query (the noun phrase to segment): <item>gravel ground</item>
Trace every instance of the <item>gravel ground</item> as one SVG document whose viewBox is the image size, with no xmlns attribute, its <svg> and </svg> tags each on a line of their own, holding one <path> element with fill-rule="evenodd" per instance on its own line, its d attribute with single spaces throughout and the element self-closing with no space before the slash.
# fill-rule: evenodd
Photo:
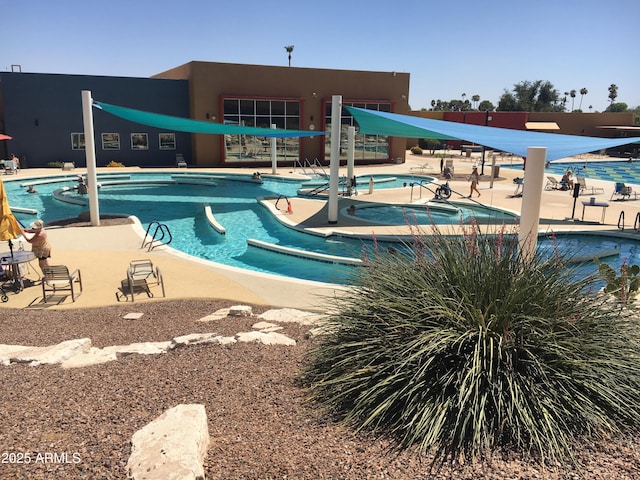
<svg viewBox="0 0 640 480">
<path fill-rule="evenodd" d="M 54 366 L 30 367 L 26 365 L 0 366 L 2 389 L 0 395 L 0 479 L 125 479 L 132 434 L 173 406 L 182 403 L 204 403 L 209 421 L 210 445 L 205 465 L 206 479 L 428 479 L 429 459 L 407 453 L 393 454 L 387 441 L 358 435 L 322 417 L 304 402 L 304 393 L 296 378 L 311 341 L 307 334 L 309 327 L 285 323 L 283 332 L 299 342 L 295 347 L 240 344 L 225 346 L 190 346 L 161 355 L 129 355 L 115 362 L 69 370 Z M 74 338 L 90 337 L 96 347 L 144 341 L 163 341 L 182 334 L 212 331 L 225 336 L 248 330 L 256 319 L 232 317 L 209 323 L 196 322 L 200 318 L 230 305 L 222 302 L 186 300 L 119 305 L 94 309 L 55 311 L 1 310 L 0 343 L 43 346 Z M 633 438 L 586 446 L 577 458 L 583 465 L 584 479 L 640 479 L 640 438 Z M 580 479 L 575 469 L 543 469 L 533 461 L 518 456 L 497 456 L 490 461 L 453 470 L 446 467 L 432 478 L 472 479 Z M 140 320 L 126 320 L 121 317 L 130 312 L 144 312 Z M 14 454 L 30 456 L 31 464 L 18 464 Z M 253 313 L 260 313 L 265 309 L 256 307 Z"/>
</svg>

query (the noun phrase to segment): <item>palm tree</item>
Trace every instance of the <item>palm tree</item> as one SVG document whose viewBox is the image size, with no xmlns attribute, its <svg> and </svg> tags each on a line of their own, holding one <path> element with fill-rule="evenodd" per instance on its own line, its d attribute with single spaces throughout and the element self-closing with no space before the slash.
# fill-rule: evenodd
<svg viewBox="0 0 640 480">
<path fill-rule="evenodd" d="M 586 95 L 588 92 L 587 88 L 584 87 L 580 89 L 581 98 L 580 101 L 579 108 L 581 111 L 581 107 L 584 95 Z"/>
<path fill-rule="evenodd" d="M 610 101 L 610 105 L 614 103 L 615 99 L 617 98 L 617 94 L 618 86 L 612 83 L 608 89 L 609 93 L 608 97 Z"/>
<path fill-rule="evenodd" d="M 291 65 L 291 53 L 294 49 L 294 45 L 290 45 L 284 47 L 288 54 L 288 62 L 289 68 Z"/>
<path fill-rule="evenodd" d="M 574 103 L 577 91 L 574 89 L 570 91 L 570 95 L 572 99 L 572 113 L 574 110 Z"/>
<path fill-rule="evenodd" d="M 477 109 L 478 102 L 480 101 L 480 95 L 476 95 L 478 94 L 472 96 L 472 100 L 473 108 Z"/>
</svg>

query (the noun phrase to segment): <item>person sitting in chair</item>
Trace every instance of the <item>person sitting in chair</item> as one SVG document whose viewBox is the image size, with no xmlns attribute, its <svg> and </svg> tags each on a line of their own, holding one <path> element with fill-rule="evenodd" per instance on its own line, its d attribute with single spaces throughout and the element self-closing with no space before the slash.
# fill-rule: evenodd
<svg viewBox="0 0 640 480">
<path fill-rule="evenodd" d="M 560 182 L 563 190 L 573 189 L 574 183 L 572 179 L 571 178 L 572 174 L 572 170 L 567 170 L 565 174 L 562 177 Z"/>
</svg>

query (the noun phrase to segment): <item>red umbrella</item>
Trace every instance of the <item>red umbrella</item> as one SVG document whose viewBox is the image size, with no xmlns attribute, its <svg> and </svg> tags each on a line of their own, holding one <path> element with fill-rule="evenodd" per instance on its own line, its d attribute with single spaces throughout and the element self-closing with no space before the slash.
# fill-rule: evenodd
<svg viewBox="0 0 640 480">
<path fill-rule="evenodd" d="M 12 138 L 11 136 L 3 134 L 0 134 L 0 140 L 11 140 Z"/>
</svg>

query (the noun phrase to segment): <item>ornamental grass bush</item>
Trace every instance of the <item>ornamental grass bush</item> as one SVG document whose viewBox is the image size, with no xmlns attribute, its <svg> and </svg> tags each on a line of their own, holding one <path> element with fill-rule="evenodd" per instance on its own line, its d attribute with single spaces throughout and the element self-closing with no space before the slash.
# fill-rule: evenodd
<svg viewBox="0 0 640 480">
<path fill-rule="evenodd" d="M 415 448 L 421 453 L 432 453 L 436 464 L 480 459 L 497 450 L 533 454 L 543 463 L 573 460 L 572 452 L 580 443 L 637 431 L 640 424 L 640 370 L 638 325 L 634 314 L 621 313 L 619 304 L 598 291 L 595 275 L 579 279 L 562 252 L 524 256 L 519 252 L 517 236 L 504 230 L 485 235 L 470 226 L 464 235 L 456 237 L 418 232 L 413 243 L 391 253 L 379 251 L 356 275 L 353 290 L 337 300 L 322 334 L 308 356 L 304 377 L 311 402 L 354 428 L 394 438 L 399 448 Z"/>
</svg>

